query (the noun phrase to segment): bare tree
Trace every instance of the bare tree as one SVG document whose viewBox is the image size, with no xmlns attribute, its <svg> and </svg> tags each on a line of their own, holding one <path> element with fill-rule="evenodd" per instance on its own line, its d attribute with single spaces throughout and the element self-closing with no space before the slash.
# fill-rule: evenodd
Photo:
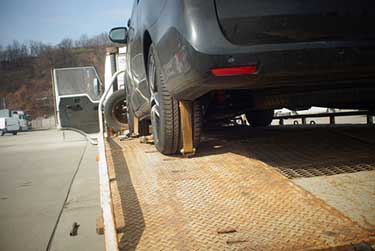
<svg viewBox="0 0 375 251">
<path fill-rule="evenodd" d="M 0 45 L 0 63 L 4 62 L 4 54 L 3 47 L 4 46 Z"/>
<path fill-rule="evenodd" d="M 75 54 L 74 54 L 72 49 L 73 47 L 73 40 L 68 38 L 64 38 L 58 45 L 58 47 L 56 51 L 57 61 L 57 66 L 62 67 L 70 66 L 74 66 L 75 65 L 77 60 L 76 59 Z"/>
<path fill-rule="evenodd" d="M 48 49 L 49 46 L 40 41 L 29 41 L 29 51 L 31 56 L 35 57 L 39 56 Z"/>
<path fill-rule="evenodd" d="M 75 41 L 75 47 L 84 48 L 84 47 L 88 47 L 88 43 L 89 39 L 87 35 L 85 34 L 84 34 L 80 36 L 79 40 Z"/>
<path fill-rule="evenodd" d="M 26 44 L 21 44 L 19 41 L 15 40 L 12 44 L 7 46 L 5 51 L 3 53 L 3 62 L 6 62 L 12 64 L 16 64 L 20 61 L 28 56 L 28 48 Z"/>
<path fill-rule="evenodd" d="M 62 40 L 58 45 L 59 48 L 64 49 L 69 49 L 73 48 L 73 40 L 68 38 L 66 38 Z"/>
</svg>

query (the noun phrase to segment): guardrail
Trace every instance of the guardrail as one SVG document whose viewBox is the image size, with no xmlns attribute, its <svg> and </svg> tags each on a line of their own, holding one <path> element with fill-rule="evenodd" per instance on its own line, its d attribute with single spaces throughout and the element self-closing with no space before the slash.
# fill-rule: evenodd
<svg viewBox="0 0 375 251">
<path fill-rule="evenodd" d="M 373 117 L 375 113 L 374 111 L 360 110 L 359 111 L 341 112 L 322 113 L 310 114 L 306 114 L 288 115 L 276 116 L 273 118 L 279 120 L 279 125 L 284 125 L 284 120 L 289 119 L 300 119 L 302 120 L 302 124 L 305 125 L 306 123 L 306 119 L 309 118 L 320 118 L 329 117 L 330 121 L 330 124 L 335 124 L 335 117 L 354 116 L 362 115 L 366 115 L 367 120 L 367 124 L 373 124 Z"/>
</svg>

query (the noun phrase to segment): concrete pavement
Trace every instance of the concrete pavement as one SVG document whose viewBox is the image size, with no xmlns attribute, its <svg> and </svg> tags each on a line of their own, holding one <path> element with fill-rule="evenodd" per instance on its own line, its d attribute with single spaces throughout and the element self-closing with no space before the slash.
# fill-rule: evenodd
<svg viewBox="0 0 375 251">
<path fill-rule="evenodd" d="M 362 171 L 364 172 L 340 174 L 331 176 L 324 176 L 308 178 L 302 178 L 293 180 L 293 182 L 309 192 L 313 194 L 348 217 L 352 220 L 358 223 L 363 227 L 371 231 L 375 231 L 375 200 L 372 199 L 375 198 L 375 171 Z"/>
<path fill-rule="evenodd" d="M 104 250 L 104 237 L 96 235 L 95 228 L 96 217 L 100 212 L 99 189 L 97 166 L 95 161 L 96 147 L 86 142 L 85 138 L 74 132 L 51 131 L 24 132 L 16 136 L 9 135 L 0 138 L 0 250 L 46 250 L 47 245 L 68 191 L 73 174 L 79 165 L 79 170 L 73 183 L 70 195 L 66 203 L 51 246 L 51 250 Z M 74 222 L 80 223 L 77 236 L 71 237 L 69 233 Z"/>
</svg>

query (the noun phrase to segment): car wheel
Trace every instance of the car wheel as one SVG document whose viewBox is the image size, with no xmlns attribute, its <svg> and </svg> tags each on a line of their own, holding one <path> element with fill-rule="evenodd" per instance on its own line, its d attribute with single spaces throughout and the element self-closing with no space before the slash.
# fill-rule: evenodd
<svg viewBox="0 0 375 251">
<path fill-rule="evenodd" d="M 269 126 L 272 122 L 274 115 L 274 111 L 273 109 L 271 110 L 263 110 L 247 112 L 246 114 L 246 118 L 249 124 L 253 127 L 262 127 Z"/>
<path fill-rule="evenodd" d="M 17 135 L 18 132 L 13 132 L 13 135 Z"/>
<path fill-rule="evenodd" d="M 2 136 L 4 136 L 5 132 L 2 130 L 0 130 L 1 137 Z"/>
<path fill-rule="evenodd" d="M 119 90 L 115 92 L 108 98 L 108 99 L 105 104 L 104 110 L 104 114 L 107 125 L 115 131 L 121 131 L 122 129 L 126 129 L 128 125 L 128 108 L 125 90 Z"/>
<path fill-rule="evenodd" d="M 169 92 L 166 88 L 164 78 L 160 68 L 160 64 L 157 58 L 155 47 L 152 44 L 149 51 L 147 72 L 148 74 L 148 80 L 151 96 L 150 100 L 151 106 L 151 120 L 154 142 L 155 147 L 163 154 L 174 154 L 180 150 L 182 143 L 182 136 L 180 123 L 179 106 L 178 102 Z M 192 123 L 193 129 L 194 147 L 198 146 L 200 140 L 201 128 L 201 110 L 198 102 L 193 102 L 192 111 L 193 109 Z"/>
</svg>

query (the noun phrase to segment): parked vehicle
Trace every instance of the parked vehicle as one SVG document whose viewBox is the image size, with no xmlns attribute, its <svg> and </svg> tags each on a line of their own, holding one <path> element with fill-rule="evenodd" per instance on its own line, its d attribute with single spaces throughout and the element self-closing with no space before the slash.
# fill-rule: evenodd
<svg viewBox="0 0 375 251">
<path fill-rule="evenodd" d="M 4 136 L 5 133 L 10 133 L 14 135 L 18 135 L 17 134 L 20 130 L 20 123 L 17 118 L 11 117 L 7 117 L 9 118 L 0 118 L 0 132 L 1 136 Z"/>
<path fill-rule="evenodd" d="M 19 111 L 20 110 L 16 111 L 12 111 L 12 117 L 13 117 L 19 120 L 20 124 L 20 131 L 26 131 L 30 129 L 30 122 L 27 118 L 26 113 L 23 111 Z"/>
<path fill-rule="evenodd" d="M 292 110 L 307 109 L 312 106 L 359 109 L 372 109 L 375 105 L 375 63 L 373 59 L 375 54 L 375 2 L 371 0 L 347 1 L 330 0 L 304 1 L 290 0 L 286 1 L 272 0 L 268 1 L 250 0 L 227 1 L 223 0 L 165 0 L 141 1 L 135 0 L 128 27 L 113 28 L 110 33 L 111 41 L 128 44 L 127 62 L 127 94 L 130 116 L 137 117 L 141 123 L 152 123 L 155 145 L 158 150 L 166 154 L 172 154 L 180 150 L 181 140 L 180 118 L 178 100 L 192 101 L 192 118 L 194 141 L 196 147 L 199 143 L 202 119 L 211 120 L 237 116 L 245 113 L 251 126 L 267 126 L 272 122 L 274 109 L 288 108 Z"/>
<path fill-rule="evenodd" d="M 25 114 L 25 118 L 26 116 L 28 130 L 32 130 L 32 119 L 31 115 L 27 114 Z"/>
</svg>

